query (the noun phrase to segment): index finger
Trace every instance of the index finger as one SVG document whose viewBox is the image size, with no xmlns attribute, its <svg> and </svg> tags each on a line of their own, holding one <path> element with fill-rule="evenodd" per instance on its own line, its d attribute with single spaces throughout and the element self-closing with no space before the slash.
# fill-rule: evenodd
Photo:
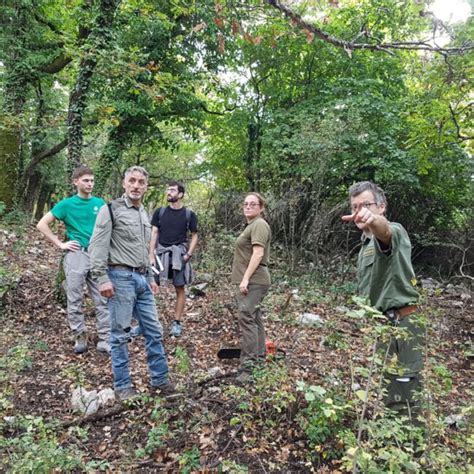
<svg viewBox="0 0 474 474">
<path fill-rule="evenodd" d="M 341 219 L 346 222 L 348 222 L 353 221 L 356 215 L 356 213 L 353 213 L 353 214 L 341 216 Z"/>
</svg>

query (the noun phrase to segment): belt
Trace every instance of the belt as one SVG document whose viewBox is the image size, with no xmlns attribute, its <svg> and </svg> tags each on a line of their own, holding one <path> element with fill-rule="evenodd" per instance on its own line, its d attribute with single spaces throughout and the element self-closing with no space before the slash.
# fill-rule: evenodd
<svg viewBox="0 0 474 474">
<path fill-rule="evenodd" d="M 393 308 L 386 311 L 384 313 L 388 318 L 392 322 L 401 320 L 408 316 L 417 312 L 421 309 L 416 305 L 409 305 L 401 308 Z"/>
<path fill-rule="evenodd" d="M 113 268 L 126 269 L 126 270 L 142 274 L 146 274 L 148 271 L 148 266 L 134 267 L 126 265 L 118 264 L 109 264 L 108 266 Z"/>
</svg>

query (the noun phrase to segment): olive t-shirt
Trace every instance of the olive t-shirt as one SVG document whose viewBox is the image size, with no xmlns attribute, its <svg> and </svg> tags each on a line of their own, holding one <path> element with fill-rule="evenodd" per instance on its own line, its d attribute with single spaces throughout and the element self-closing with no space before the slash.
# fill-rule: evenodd
<svg viewBox="0 0 474 474">
<path fill-rule="evenodd" d="M 264 254 L 261 262 L 249 280 L 249 283 L 268 285 L 271 283 L 270 276 L 267 265 L 268 265 L 271 236 L 271 231 L 269 225 L 263 218 L 257 217 L 249 223 L 237 239 L 234 254 L 231 279 L 232 283 L 240 284 L 250 261 L 253 251 L 253 245 L 259 245 L 264 247 Z"/>
<path fill-rule="evenodd" d="M 99 210 L 106 202 L 102 199 L 95 196 L 85 199 L 76 194 L 61 201 L 52 208 L 51 213 L 55 218 L 64 222 L 66 229 L 67 238 L 70 240 L 75 240 L 79 242 L 81 246 L 87 248 L 91 237 Z"/>
<path fill-rule="evenodd" d="M 364 238 L 358 258 L 358 286 L 359 294 L 369 297 L 371 305 L 383 312 L 389 309 L 403 307 L 417 302 L 419 296 L 415 288 L 416 280 L 411 261 L 411 243 L 407 233 L 403 226 L 397 223 L 389 223 L 392 233 L 390 250 L 384 252 L 381 248 L 379 242 L 373 236 Z"/>
</svg>

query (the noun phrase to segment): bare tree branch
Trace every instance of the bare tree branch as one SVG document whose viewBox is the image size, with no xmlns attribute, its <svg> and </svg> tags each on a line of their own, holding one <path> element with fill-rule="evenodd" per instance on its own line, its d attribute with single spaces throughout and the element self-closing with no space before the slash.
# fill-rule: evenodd
<svg viewBox="0 0 474 474">
<path fill-rule="evenodd" d="M 61 151 L 66 147 L 68 143 L 68 139 L 66 137 L 64 140 L 47 150 L 43 151 L 32 157 L 32 159 L 29 165 L 25 171 L 25 176 L 29 176 L 33 171 L 38 164 L 45 159 L 55 155 Z"/>
<path fill-rule="evenodd" d="M 231 112 L 236 109 L 236 106 L 234 106 L 230 108 L 225 107 L 224 111 L 223 112 L 217 111 L 213 111 L 208 109 L 205 103 L 200 103 L 200 106 L 204 111 L 205 112 L 212 115 L 218 115 L 222 116 L 226 114 L 227 112 Z"/>
<path fill-rule="evenodd" d="M 474 136 L 465 136 L 461 134 L 461 130 L 456 117 L 455 111 L 450 103 L 449 108 L 451 115 L 452 120 L 455 126 L 457 132 L 457 136 L 460 140 L 464 141 L 468 141 L 474 139 Z"/>
<path fill-rule="evenodd" d="M 335 37 L 307 22 L 298 14 L 278 0 L 265 0 L 267 4 L 280 11 L 294 23 L 303 29 L 313 34 L 320 39 L 337 47 L 342 48 L 349 54 L 354 50 L 359 49 L 382 51 L 393 54 L 390 50 L 404 50 L 429 51 L 443 55 L 457 53 L 459 54 L 474 49 L 474 41 L 467 42 L 459 47 L 452 47 L 446 48 L 435 46 L 423 41 L 395 42 L 388 43 L 380 42 L 376 44 L 362 43 L 356 43 L 352 41 L 348 41 Z"/>
</svg>

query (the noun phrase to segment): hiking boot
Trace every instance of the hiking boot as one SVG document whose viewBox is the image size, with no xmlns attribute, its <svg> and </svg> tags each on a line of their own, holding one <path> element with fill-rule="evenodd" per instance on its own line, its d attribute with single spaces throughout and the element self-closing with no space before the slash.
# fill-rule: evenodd
<svg viewBox="0 0 474 474">
<path fill-rule="evenodd" d="M 158 394 L 162 395 L 166 397 L 167 396 L 173 395 L 176 393 L 176 389 L 174 384 L 168 380 L 168 381 L 162 384 L 157 386 L 153 386 L 153 391 L 154 391 Z"/>
<path fill-rule="evenodd" d="M 182 334 L 182 327 L 180 322 L 175 320 L 172 324 L 170 332 L 170 336 L 176 337 L 180 337 Z"/>
<path fill-rule="evenodd" d="M 97 344 L 96 349 L 97 347 L 97 351 L 104 353 L 110 354 L 111 353 L 111 349 L 110 345 L 107 341 L 103 340 L 100 340 Z"/>
<path fill-rule="evenodd" d="M 123 389 L 114 391 L 116 399 L 122 402 L 125 401 L 129 400 L 137 396 L 138 394 L 136 390 L 132 387 L 128 387 Z"/>
<path fill-rule="evenodd" d="M 80 354 L 86 352 L 87 350 L 87 337 L 85 333 L 80 333 L 76 338 L 75 342 L 74 351 L 76 354 Z"/>
</svg>

